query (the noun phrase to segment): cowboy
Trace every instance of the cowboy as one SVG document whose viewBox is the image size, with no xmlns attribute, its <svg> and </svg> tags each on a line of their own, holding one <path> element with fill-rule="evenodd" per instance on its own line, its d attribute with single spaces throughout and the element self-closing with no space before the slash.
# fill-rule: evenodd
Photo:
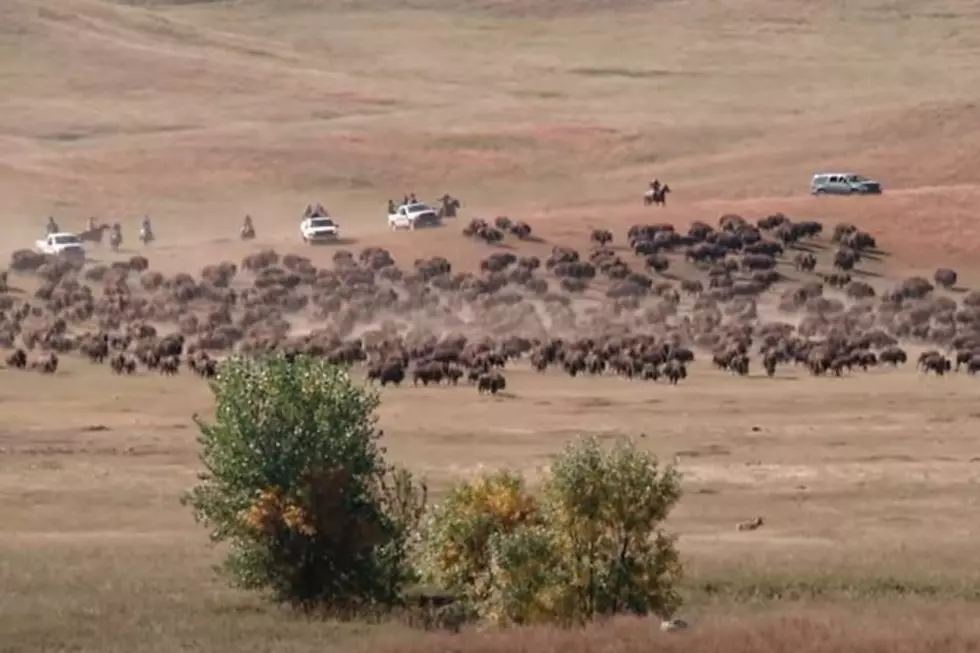
<svg viewBox="0 0 980 653">
<path fill-rule="evenodd" d="M 47 233 L 50 234 L 56 233 L 60 231 L 58 224 L 54 220 L 53 216 L 49 216 L 46 228 L 47 228 Z"/>
<path fill-rule="evenodd" d="M 456 217 L 460 202 L 447 193 L 446 193 L 438 200 L 442 205 L 442 209 L 446 216 L 447 217 Z"/>
<path fill-rule="evenodd" d="M 657 177 L 650 182 L 650 187 L 654 194 L 658 193 L 661 188 L 661 183 Z"/>
<path fill-rule="evenodd" d="M 143 234 L 145 238 L 152 238 L 152 234 L 153 234 L 151 225 L 150 220 L 148 216 L 145 216 L 142 222 L 141 229 Z"/>
<path fill-rule="evenodd" d="M 243 225 L 246 229 L 251 229 L 253 228 L 253 224 L 252 219 L 250 215 L 246 214 L 244 218 Z"/>
<path fill-rule="evenodd" d="M 393 200 L 389 199 L 388 202 L 388 214 L 391 215 L 395 214 L 397 210 L 396 206 Z"/>
</svg>

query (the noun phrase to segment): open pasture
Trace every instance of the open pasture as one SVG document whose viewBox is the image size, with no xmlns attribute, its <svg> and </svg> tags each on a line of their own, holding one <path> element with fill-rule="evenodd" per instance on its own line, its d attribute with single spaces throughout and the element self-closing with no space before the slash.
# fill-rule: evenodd
<svg viewBox="0 0 980 653">
<path fill-rule="evenodd" d="M 49 612 L 30 601 L 10 601 L 10 626 L 28 638 L 85 616 L 99 578 L 126 573 L 126 586 L 94 595 L 107 620 L 143 610 L 187 622 L 188 636 L 225 640 L 211 618 L 231 601 L 270 619 L 269 610 L 228 592 L 208 575 L 213 553 L 176 498 L 194 482 L 196 471 L 194 414 L 209 415 L 212 400 L 199 361 L 220 359 L 231 347 L 254 352 L 275 342 L 287 351 L 311 351 L 354 362 L 354 373 L 383 381 L 381 423 L 391 455 L 427 477 L 437 497 L 445 484 L 487 468 L 512 467 L 534 479 L 550 455 L 578 433 L 634 436 L 684 472 L 686 496 L 672 519 L 688 562 L 689 613 L 699 617 L 787 600 L 862 602 L 976 599 L 978 580 L 961 566 L 973 556 L 972 493 L 977 481 L 975 379 L 965 363 L 941 375 L 917 368 L 916 358 L 927 349 L 953 349 L 949 363 L 969 352 L 968 325 L 952 337 L 937 316 L 950 308 L 972 315 L 967 288 L 934 289 L 919 299 L 889 297 L 899 285 L 887 276 L 886 253 L 873 253 L 849 273 L 833 271 L 834 245 L 820 235 L 775 258 L 778 279 L 737 297 L 730 292 L 756 274 L 740 263 L 727 277 L 668 248 L 659 254 L 674 272 L 657 273 L 626 245 L 610 251 L 653 288 L 610 297 L 618 281 L 600 269 L 586 288 L 562 289 L 561 264 L 545 262 L 525 279 L 517 261 L 491 273 L 492 262 L 554 246 L 565 257 L 573 245 L 525 244 L 507 234 L 503 249 L 446 229 L 443 236 L 486 256 L 473 272 L 434 273 L 421 287 L 410 279 L 438 266 L 436 251 L 399 275 L 378 248 L 346 259 L 335 246 L 279 259 L 258 245 L 228 281 L 214 264 L 195 281 L 131 270 L 88 264 L 80 276 L 45 282 L 52 266 L 9 275 L 12 320 L 22 302 L 48 285 L 47 306 L 17 321 L 21 342 L 36 342 L 25 370 L 4 369 L 2 401 L 9 425 L 3 429 L 6 581 L 56 607 Z M 810 355 L 792 348 L 836 339 L 846 352 L 814 368 Z M 160 355 L 181 332 L 187 351 L 170 375 Z M 434 364 L 444 343 L 462 335 L 471 339 L 446 366 Z M 919 344 L 907 345 L 887 333 L 908 324 L 926 327 Z M 749 368 L 745 373 L 719 359 L 745 342 Z M 689 343 L 694 357 L 675 386 L 667 374 Z M 565 362 L 540 363 L 554 338 L 565 338 Z M 124 619 L 112 626 L 119 645 L 138 634 L 138 626 Z M 496 395 L 477 391 L 483 377 L 502 375 L 507 386 Z M 94 326 L 118 321 L 101 358 Z M 632 337 L 642 344 L 616 356 L 601 348 Z M 51 331 L 55 311 L 78 316 L 64 332 Z M 623 368 L 622 360 L 653 359 L 668 342 L 668 360 Z M 814 271 L 798 271 L 791 261 L 811 252 L 818 263 Z M 816 275 L 864 278 L 837 289 Z M 58 351 L 54 374 L 30 367 Z M 855 283 L 865 283 L 878 297 L 848 297 Z M 576 351 L 590 337 L 598 344 L 575 367 Z M 757 531 L 738 531 L 735 525 L 760 516 L 765 522 Z M 90 298 L 111 297 L 127 288 L 132 306 Z M 884 351 L 904 352 L 909 362 L 888 365 Z M 289 266 L 303 280 L 291 288 L 280 265 Z M 131 360 L 135 372 L 111 368 L 114 359 Z M 770 342 L 765 334 L 776 323 L 785 334 Z M 64 581 L 77 591 L 46 595 Z M 798 303 L 800 288 L 821 294 Z M 276 332 L 284 314 L 293 332 Z M 777 360 L 771 377 L 759 361 Z M 679 291 L 703 280 L 703 291 Z M 493 339 L 505 324 L 513 336 Z M 924 310 L 928 320 L 906 322 Z M 733 262 L 758 255 L 726 255 Z M 535 290 L 535 280 L 556 290 Z M 406 236 L 423 242 L 422 230 Z M 390 377 L 393 364 L 405 378 Z"/>
<path fill-rule="evenodd" d="M 27 369 L 0 368 L 0 649 L 14 651 L 249 650 L 624 650 L 657 650 L 961 651 L 976 643 L 977 574 L 978 382 L 968 371 L 976 334 L 980 118 L 976 102 L 979 13 L 965 1 L 816 4 L 793 0 L 633 2 L 327 1 L 5 0 L 0 12 L 0 256 L 30 247 L 50 214 L 67 230 L 81 230 L 87 216 L 121 224 L 127 237 L 119 253 L 94 245 L 81 273 L 14 261 L 0 296 L 0 353 L 25 349 Z M 629 620 L 597 627 L 574 641 L 551 631 L 446 636 L 297 619 L 228 589 L 210 570 L 218 555 L 177 500 L 198 473 L 192 416 L 212 409 L 204 361 L 272 345 L 350 358 L 357 377 L 385 376 L 383 363 L 402 358 L 405 380 L 382 388 L 381 423 L 391 455 L 429 478 L 435 491 L 483 467 L 513 466 L 533 478 L 550 454 L 579 432 L 634 436 L 684 472 L 686 493 L 671 521 L 690 571 L 684 587 L 692 630 L 675 638 Z M 447 192 L 463 199 L 460 216 L 439 229 L 389 233 L 384 222 L 384 202 L 412 191 L 428 202 Z M 840 169 L 882 180 L 882 196 L 812 198 L 805 194 L 812 173 Z M 341 243 L 309 248 L 298 241 L 299 214 L 309 202 L 322 202 L 342 225 Z M 461 335 L 488 348 L 457 347 L 458 383 L 413 384 L 440 342 Z M 461 233 L 472 219 L 525 221 L 532 236 L 491 243 Z M 824 230 L 797 238 L 754 224 L 779 212 L 796 225 L 817 220 Z M 673 186 L 665 207 L 644 207 L 641 194 L 654 175 Z M 472 373 L 501 373 L 507 386 L 495 395 L 478 392 Z M 949 373 L 922 372 L 915 361 L 929 349 L 950 360 Z M 134 235 L 144 214 L 152 215 L 159 242 L 140 248 Z M 749 356 L 747 375 L 712 362 L 741 352 Z M 176 374 L 163 374 L 174 340 L 184 333 Z M 104 362 L 91 362 L 100 330 L 112 337 Z M 236 238 L 246 212 L 256 221 L 256 241 Z M 834 230 L 842 222 L 874 238 L 870 245 Z M 54 374 L 30 367 L 52 352 L 59 358 Z M 933 279 L 938 267 L 959 273 L 947 289 Z M 596 254 L 595 230 L 611 231 L 609 250 Z M 881 355 L 897 346 L 909 360 L 892 367 Z M 687 374 L 672 385 L 666 372 L 677 361 Z M 736 531 L 737 522 L 764 518 L 758 530 Z M 749 226 L 719 222 L 726 213 L 744 217 Z M 587 366 L 572 377 L 562 359 Z M 916 275 L 936 286 L 900 285 Z M 750 252 L 756 240 L 783 248 Z"/>
</svg>

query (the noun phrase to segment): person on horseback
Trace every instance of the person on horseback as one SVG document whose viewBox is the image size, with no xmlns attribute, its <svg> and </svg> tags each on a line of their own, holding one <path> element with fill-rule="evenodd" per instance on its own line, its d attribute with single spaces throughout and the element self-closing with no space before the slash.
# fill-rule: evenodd
<svg viewBox="0 0 980 653">
<path fill-rule="evenodd" d="M 110 245 L 114 250 L 118 248 L 122 243 L 123 236 L 122 238 L 121 224 L 117 222 L 112 225 L 111 229 L 110 238 Z"/>
<path fill-rule="evenodd" d="M 318 217 L 329 217 L 326 211 L 320 203 L 308 205 L 307 209 L 304 215 L 305 218 Z"/>
<path fill-rule="evenodd" d="M 453 218 L 457 217 L 457 212 L 461 205 L 461 201 L 448 193 L 444 193 L 443 197 L 440 200 L 446 217 Z"/>
<path fill-rule="evenodd" d="M 255 235 L 255 231 L 252 219 L 250 215 L 246 214 L 244 218 L 240 233 L 243 238 L 253 238 Z"/>
<path fill-rule="evenodd" d="M 49 216 L 48 221 L 46 226 L 46 230 L 48 235 L 59 232 L 60 230 L 59 226 L 54 220 L 53 216 Z"/>
<path fill-rule="evenodd" d="M 149 217 L 145 216 L 142 222 L 141 227 L 141 239 L 145 242 L 147 242 L 154 239 L 151 223 Z"/>
<path fill-rule="evenodd" d="M 654 195 L 658 194 L 661 189 L 661 183 L 658 178 L 654 178 L 650 183 L 650 188 Z"/>
</svg>

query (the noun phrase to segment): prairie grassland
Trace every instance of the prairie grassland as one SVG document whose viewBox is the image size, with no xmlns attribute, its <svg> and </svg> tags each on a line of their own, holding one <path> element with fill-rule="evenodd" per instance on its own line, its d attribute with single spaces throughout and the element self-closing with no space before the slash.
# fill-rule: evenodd
<svg viewBox="0 0 980 653">
<path fill-rule="evenodd" d="M 855 631 L 819 606 L 837 602 L 858 611 L 898 611 L 976 601 L 980 589 L 974 568 L 976 459 L 973 443 L 975 411 L 971 378 L 925 379 L 911 370 L 867 373 L 844 379 L 816 379 L 789 369 L 770 383 L 760 379 L 737 381 L 698 363 L 688 384 L 678 388 L 653 387 L 616 380 L 585 380 L 519 370 L 509 374 L 508 397 L 481 400 L 472 387 L 392 390 L 383 393 L 382 423 L 391 455 L 428 477 L 437 493 L 446 483 L 486 467 L 514 467 L 533 477 L 550 455 L 578 432 L 638 436 L 666 460 L 676 459 L 685 476 L 686 495 L 671 521 L 689 567 L 686 617 L 699 624 L 703 618 L 721 630 L 745 628 L 717 616 L 763 612 L 765 628 L 827 629 L 828 638 Z M 57 378 L 23 375 L 1 387 L 6 426 L 0 436 L 3 458 L 2 580 L 6 589 L 0 627 L 8 643 L 42 648 L 75 645 L 84 650 L 123 650 L 132 645 L 167 650 L 189 640 L 210 648 L 257 650 L 281 641 L 300 651 L 322 640 L 329 625 L 297 622 L 253 599 L 231 592 L 208 568 L 221 552 L 210 547 L 176 497 L 195 482 L 195 431 L 189 415 L 210 411 L 210 393 L 200 381 L 148 377 L 114 380 L 105 369 L 72 360 Z M 754 533 L 736 533 L 735 522 L 763 515 L 767 525 Z M 642 626 L 623 622 L 624 638 L 637 638 Z M 916 637 L 935 637 L 920 619 Z M 481 637 L 475 650 L 499 639 Z M 145 643 L 147 627 L 161 636 Z M 57 396 L 57 411 L 44 409 Z"/>
<path fill-rule="evenodd" d="M 528 219 L 550 244 L 582 246 L 589 227 L 606 226 L 619 232 L 651 215 L 638 201 L 647 179 L 657 174 L 677 191 L 656 218 L 680 225 L 730 212 L 751 216 L 779 210 L 795 217 L 851 221 L 875 234 L 892 256 L 877 269 L 883 280 L 955 262 L 966 285 L 976 281 L 978 175 L 980 11 L 966 0 L 818 3 L 789 0 L 633 2 L 447 0 L 239 0 L 224 2 L 69 0 L 0 1 L 0 255 L 30 244 L 49 213 L 71 229 L 91 213 L 122 222 L 128 233 L 149 211 L 162 241 L 150 255 L 154 268 L 171 272 L 242 256 L 260 245 L 298 253 L 295 215 L 309 200 L 327 203 L 357 246 L 387 246 L 400 261 L 441 253 L 464 265 L 485 254 L 456 233 L 380 234 L 384 199 L 413 190 L 427 199 L 448 191 L 464 198 L 464 218 L 505 214 Z M 674 389 L 516 371 L 504 399 L 479 399 L 472 388 L 384 391 L 382 417 L 392 455 L 430 478 L 436 489 L 483 466 L 513 466 L 533 476 L 549 455 L 578 432 L 638 436 L 684 471 L 686 495 L 672 520 L 690 571 L 685 587 L 692 632 L 662 636 L 650 622 L 618 621 L 573 634 L 542 630 L 445 636 L 295 618 L 228 589 L 209 567 L 219 556 L 176 500 L 197 474 L 192 414 L 212 410 L 207 385 L 181 377 L 118 379 L 75 359 L 54 379 L 0 371 L 0 651 L 324 650 L 421 651 L 681 650 L 690 651 L 967 651 L 977 647 L 977 472 L 975 386 L 969 378 L 925 379 L 910 369 L 823 380 L 788 369 L 772 381 L 733 379 L 698 362 L 689 383 Z M 885 181 L 882 198 L 800 198 L 813 171 L 849 168 Z M 229 239 L 246 211 L 255 217 L 261 243 L 247 246 Z M 756 533 L 735 533 L 734 523 L 760 515 L 767 521 Z"/>
</svg>

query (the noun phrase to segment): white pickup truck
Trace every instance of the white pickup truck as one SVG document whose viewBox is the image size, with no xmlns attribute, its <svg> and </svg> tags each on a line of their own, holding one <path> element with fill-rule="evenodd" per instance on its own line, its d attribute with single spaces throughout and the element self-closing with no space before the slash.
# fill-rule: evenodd
<svg viewBox="0 0 980 653">
<path fill-rule="evenodd" d="M 339 225 L 332 218 L 323 216 L 315 216 L 306 218 L 302 221 L 300 229 L 303 241 L 307 243 L 318 243 L 334 241 L 339 237 Z"/>
<path fill-rule="evenodd" d="M 84 259 L 85 255 L 85 251 L 81 240 L 75 234 L 63 232 L 49 234 L 44 238 L 36 241 L 36 247 L 41 253 L 53 255 L 59 255 Z"/>
<path fill-rule="evenodd" d="M 442 223 L 438 211 L 426 204 L 417 202 L 402 205 L 397 208 L 394 213 L 390 213 L 388 216 L 389 227 L 394 230 L 399 229 L 413 229 L 430 226 L 437 226 Z"/>
</svg>

